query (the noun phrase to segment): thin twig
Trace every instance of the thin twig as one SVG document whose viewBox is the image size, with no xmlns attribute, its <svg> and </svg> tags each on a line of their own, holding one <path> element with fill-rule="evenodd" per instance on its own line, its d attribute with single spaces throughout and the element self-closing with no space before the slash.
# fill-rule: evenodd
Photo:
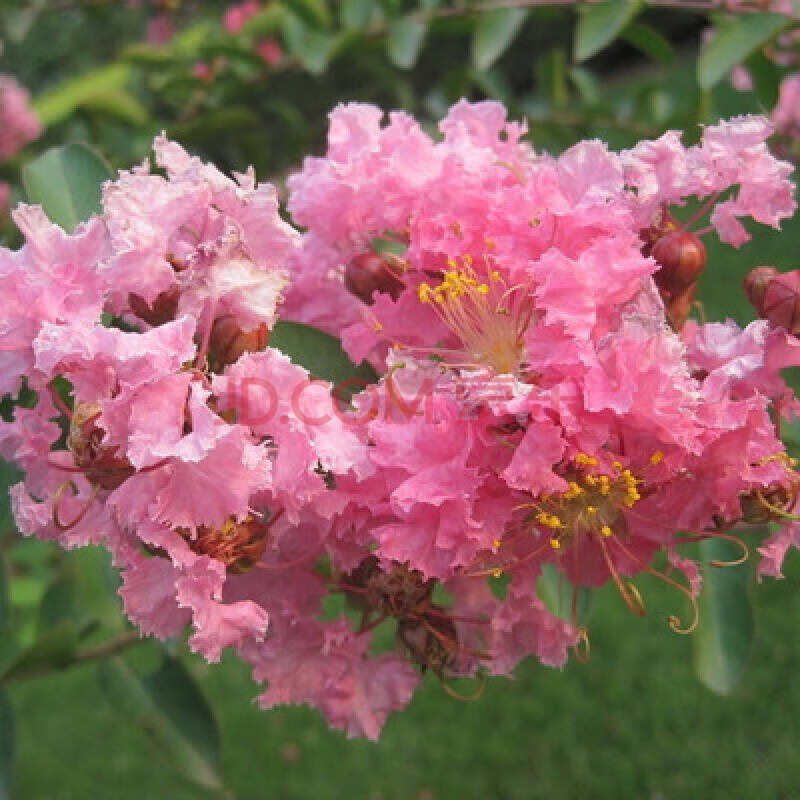
<svg viewBox="0 0 800 800">
<path fill-rule="evenodd" d="M 74 653 L 69 660 L 57 667 L 53 667 L 48 664 L 37 664 L 28 669 L 17 672 L 13 672 L 13 664 L 8 676 L 0 677 L 0 683 L 35 677 L 40 677 L 72 667 L 83 663 L 108 657 L 122 652 L 135 645 L 147 641 L 136 631 L 129 631 L 100 644 L 85 648 Z"/>
</svg>

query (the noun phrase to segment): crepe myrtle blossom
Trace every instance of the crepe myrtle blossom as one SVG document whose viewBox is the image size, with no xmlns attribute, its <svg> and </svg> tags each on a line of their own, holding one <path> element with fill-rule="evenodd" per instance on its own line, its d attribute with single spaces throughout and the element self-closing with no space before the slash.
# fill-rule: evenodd
<svg viewBox="0 0 800 800">
<path fill-rule="evenodd" d="M 227 601 L 226 586 L 259 562 L 268 547 L 269 531 L 279 519 L 297 521 L 304 508 L 323 518 L 336 508 L 325 479 L 360 468 L 363 446 L 335 415 L 329 425 L 311 430 L 297 415 L 316 399 L 308 391 L 295 411 L 289 400 L 297 385 L 310 383 L 308 372 L 264 345 L 286 278 L 282 264 L 298 237 L 278 215 L 274 189 L 242 175 L 236 183 L 160 137 L 155 144 L 167 177 L 151 175 L 145 166 L 104 186 L 103 213 L 68 235 L 47 221 L 38 207 L 20 207 L 14 217 L 27 241 L 19 252 L 3 251 L 0 277 L 7 298 L 1 319 L 4 391 L 36 393 L 33 408 L 16 407 L 13 420 L 2 423 L 2 454 L 26 469 L 26 480 L 11 491 L 15 512 L 22 533 L 56 539 L 67 547 L 104 542 L 123 573 L 122 594 L 128 614 L 146 634 L 175 635 L 190 621 L 195 629 L 189 644 L 212 660 L 247 637 L 262 639 L 268 626 L 268 612 L 250 599 Z M 282 424 L 269 429 L 238 423 L 227 386 L 251 365 L 241 354 L 258 348 L 259 365 L 285 402 Z M 226 366 L 238 364 L 239 371 L 225 376 Z"/>
<path fill-rule="evenodd" d="M 588 654 L 589 632 L 575 610 L 562 618 L 545 604 L 539 588 L 553 577 L 578 589 L 612 583 L 631 612 L 647 613 L 639 575 L 654 574 L 677 593 L 668 625 L 677 632 L 694 630 L 704 573 L 682 544 L 714 537 L 740 543 L 738 524 L 785 523 L 761 548 L 761 573 L 779 575 L 784 552 L 797 539 L 797 467 L 779 438 L 780 420 L 794 417 L 798 405 L 780 370 L 800 364 L 800 347 L 783 309 L 747 325 L 689 320 L 698 279 L 707 262 L 700 219 L 733 245 L 741 242 L 740 216 L 775 226 L 795 209 L 786 166 L 763 143 L 772 128 L 762 117 L 744 117 L 706 128 L 699 144 L 685 149 L 674 132 L 619 154 L 597 141 L 581 142 L 557 157 L 537 153 L 498 103 L 458 103 L 432 139 L 409 115 L 352 104 L 333 110 L 327 156 L 310 158 L 290 181 L 289 208 L 303 235 L 280 218 L 276 191 L 247 173 L 229 178 L 161 136 L 154 143 L 156 172 L 146 162 L 104 185 L 102 213 L 67 235 L 31 206 L 13 212 L 26 243 L 19 251 L 0 250 L 0 390 L 20 400 L 0 428 L 0 455 L 21 465 L 26 478 L 11 490 L 19 530 L 72 547 L 103 543 L 121 572 L 123 607 L 143 634 L 170 638 L 190 627 L 189 646 L 213 662 L 232 647 L 264 685 L 259 704 L 308 703 L 349 736 L 377 737 L 390 712 L 406 707 L 425 672 L 456 698 L 476 698 L 489 675 L 507 675 L 527 656 L 555 668 Z M 268 344 L 277 316 L 313 324 L 341 337 L 353 361 L 370 360 L 378 381 L 338 391 Z M 691 218 L 680 208 L 693 197 L 702 204 Z M 763 285 L 770 310 L 780 287 Z"/>
<path fill-rule="evenodd" d="M 0 74 L 0 162 L 12 157 L 27 144 L 40 136 L 42 129 L 40 121 L 30 106 L 30 97 L 28 92 L 20 86 L 14 76 L 6 74 Z"/>
<path fill-rule="evenodd" d="M 772 112 L 772 120 L 777 130 L 781 135 L 796 139 L 800 137 L 800 73 L 794 73 L 784 78 L 781 84 L 778 101 Z"/>
</svg>

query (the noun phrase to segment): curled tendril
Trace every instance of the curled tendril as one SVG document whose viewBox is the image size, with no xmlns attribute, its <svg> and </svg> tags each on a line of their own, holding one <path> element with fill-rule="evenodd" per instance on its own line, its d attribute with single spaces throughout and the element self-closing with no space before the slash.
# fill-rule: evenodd
<svg viewBox="0 0 800 800">
<path fill-rule="evenodd" d="M 760 489 L 755 489 L 755 495 L 764 507 L 781 519 L 792 521 L 800 521 L 800 516 L 794 515 L 775 505 L 768 500 Z"/>
<path fill-rule="evenodd" d="M 625 580 L 623 583 L 625 590 L 625 600 L 627 605 L 633 612 L 642 617 L 646 615 L 647 610 L 646 605 L 638 588 L 631 580 Z"/>
<path fill-rule="evenodd" d="M 440 675 L 437 676 L 444 691 L 451 697 L 462 702 L 474 702 L 480 699 L 485 691 L 487 681 L 484 672 L 479 672 L 474 676 L 478 684 L 473 693 L 466 695 L 459 692 Z"/>
<path fill-rule="evenodd" d="M 67 480 L 60 485 L 54 494 L 52 508 L 52 520 L 55 527 L 62 531 L 66 532 L 77 526 L 85 517 L 95 500 L 98 492 L 97 487 L 93 487 L 91 494 L 82 508 L 73 520 L 67 523 L 61 521 L 59 509 L 66 489 L 70 489 L 73 497 L 79 494 L 79 490 L 75 483 L 71 480 Z"/>
<path fill-rule="evenodd" d="M 691 607 L 692 615 L 688 624 L 684 625 L 677 616 L 671 614 L 668 620 L 670 629 L 675 633 L 684 634 L 689 634 L 693 632 L 699 623 L 699 606 L 691 590 L 647 564 L 640 559 L 615 536 L 609 541 L 614 541 L 626 556 L 632 560 L 645 571 L 677 590 L 687 598 Z"/>
<path fill-rule="evenodd" d="M 577 633 L 577 640 L 574 647 L 575 659 L 584 664 L 590 660 L 591 654 L 591 646 L 588 629 L 584 626 L 579 626 Z"/>
</svg>

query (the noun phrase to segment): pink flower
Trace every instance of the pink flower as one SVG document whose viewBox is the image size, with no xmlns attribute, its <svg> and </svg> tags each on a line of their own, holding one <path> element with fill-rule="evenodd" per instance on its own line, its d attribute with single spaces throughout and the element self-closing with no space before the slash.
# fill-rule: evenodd
<svg viewBox="0 0 800 800">
<path fill-rule="evenodd" d="M 735 539 L 735 525 L 780 522 L 785 528 L 762 543 L 760 573 L 779 576 L 785 551 L 796 541 L 797 472 L 779 436 L 779 422 L 800 410 L 780 371 L 800 364 L 797 340 L 776 318 L 748 324 L 685 322 L 675 297 L 689 309 L 700 268 L 664 280 L 666 236 L 694 237 L 669 209 L 698 197 L 723 240 L 742 243 L 742 216 L 775 226 L 795 208 L 787 167 L 765 148 L 771 126 L 761 117 L 744 117 L 706 128 L 701 144 L 686 149 L 674 131 L 618 155 L 599 141 L 580 142 L 558 157 L 535 154 L 499 103 L 458 103 L 444 119 L 436 142 L 409 116 L 354 103 L 333 110 L 326 157 L 309 159 L 290 181 L 290 210 L 307 230 L 301 237 L 280 217 L 275 187 L 256 183 L 251 171 L 231 179 L 161 136 L 155 143 L 157 173 L 144 163 L 104 186 L 103 214 L 68 236 L 28 206 L 14 213 L 27 242 L 19 252 L 0 250 L 0 391 L 36 390 L 36 402 L 0 424 L 0 455 L 26 470 L 10 496 L 20 530 L 72 547 L 102 543 L 122 572 L 124 609 L 145 635 L 174 636 L 190 625 L 189 646 L 213 662 L 232 647 L 265 683 L 261 706 L 308 703 L 349 736 L 377 737 L 389 714 L 407 705 L 424 671 L 441 682 L 509 673 L 527 656 L 559 668 L 590 636 L 573 611 L 564 620 L 547 610 L 546 582 L 554 578 L 577 588 L 612 583 L 631 612 L 646 613 L 641 572 L 659 578 L 679 595 L 669 627 L 687 633 L 697 626 L 703 573 L 683 544 L 716 537 Z M 278 313 L 318 325 L 340 338 L 353 358 L 368 358 L 381 376 L 348 401 L 268 343 Z M 772 272 L 764 267 L 747 284 L 757 297 Z"/>
<path fill-rule="evenodd" d="M 120 176 L 118 181 L 105 185 L 103 203 L 111 240 L 112 254 L 100 273 L 111 289 L 110 307 L 117 313 L 130 314 L 138 324 L 156 324 L 184 313 L 195 317 L 207 331 L 216 321 L 227 320 L 243 331 L 272 326 L 286 279 L 284 263 L 297 244 L 297 234 L 279 218 L 276 190 L 270 184 L 256 184 L 252 172 L 229 179 L 214 168 L 187 154 L 180 146 L 161 137 L 154 142 L 157 164 L 167 172 L 167 179 L 150 173 L 148 164 Z"/>
<path fill-rule="evenodd" d="M 177 30 L 175 22 L 172 16 L 166 12 L 162 12 L 147 21 L 147 29 L 146 40 L 150 45 L 159 46 L 166 44 L 172 39 Z"/>
<path fill-rule="evenodd" d="M 40 122 L 30 106 L 30 100 L 29 93 L 19 85 L 13 76 L 0 74 L 0 161 L 10 158 L 16 154 L 21 148 L 41 135 L 42 128 Z"/>
<path fill-rule="evenodd" d="M 260 8 L 258 0 L 244 0 L 244 2 L 236 3 L 227 7 L 223 17 L 223 24 L 225 28 L 229 33 L 233 34 L 237 33 L 245 26 L 247 22 L 259 12 Z"/>
<path fill-rule="evenodd" d="M 207 62 L 201 62 L 196 62 L 192 69 L 192 74 L 201 81 L 208 83 L 213 79 L 214 73 L 213 67 Z"/>
<path fill-rule="evenodd" d="M 800 138 L 800 73 L 795 73 L 784 78 L 781 84 L 778 101 L 771 116 L 777 131 L 783 135 L 794 138 Z"/>
<path fill-rule="evenodd" d="M 268 37 L 257 42 L 254 49 L 264 62 L 270 66 L 274 67 L 280 64 L 284 56 L 282 47 L 278 40 L 273 37 Z"/>
</svg>

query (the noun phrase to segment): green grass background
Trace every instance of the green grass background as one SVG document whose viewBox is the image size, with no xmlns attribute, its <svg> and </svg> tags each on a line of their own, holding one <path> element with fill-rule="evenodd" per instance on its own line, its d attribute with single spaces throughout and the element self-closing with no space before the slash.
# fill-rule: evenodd
<svg viewBox="0 0 800 800">
<path fill-rule="evenodd" d="M 464 704 L 447 696 L 433 678 L 428 678 L 408 709 L 391 717 L 379 743 L 347 740 L 308 708 L 289 708 L 263 713 L 250 701 L 255 691 L 245 667 L 232 658 L 213 668 L 189 658 L 217 715 L 222 730 L 224 775 L 237 800 L 359 798 L 366 800 L 522 800 L 568 798 L 644 798 L 648 800 L 735 798 L 797 798 L 800 794 L 800 681 L 796 680 L 800 662 L 800 557 L 793 557 L 786 581 L 766 581 L 760 586 L 756 644 L 750 669 L 732 697 L 719 697 L 706 690 L 691 673 L 690 641 L 667 630 L 665 614 L 682 608 L 682 597 L 645 579 L 641 584 L 652 611 L 642 620 L 627 611 L 613 589 L 598 592 L 591 617 L 593 655 L 588 664 L 572 663 L 562 672 L 527 662 L 512 680 L 492 679 L 482 700 Z M 211 796 L 174 775 L 142 731 L 130 725 L 98 687 L 95 668 L 88 665 L 55 676 L 11 685 L 11 698 L 19 719 L 17 786 L 21 800 L 204 800 Z"/>
</svg>

